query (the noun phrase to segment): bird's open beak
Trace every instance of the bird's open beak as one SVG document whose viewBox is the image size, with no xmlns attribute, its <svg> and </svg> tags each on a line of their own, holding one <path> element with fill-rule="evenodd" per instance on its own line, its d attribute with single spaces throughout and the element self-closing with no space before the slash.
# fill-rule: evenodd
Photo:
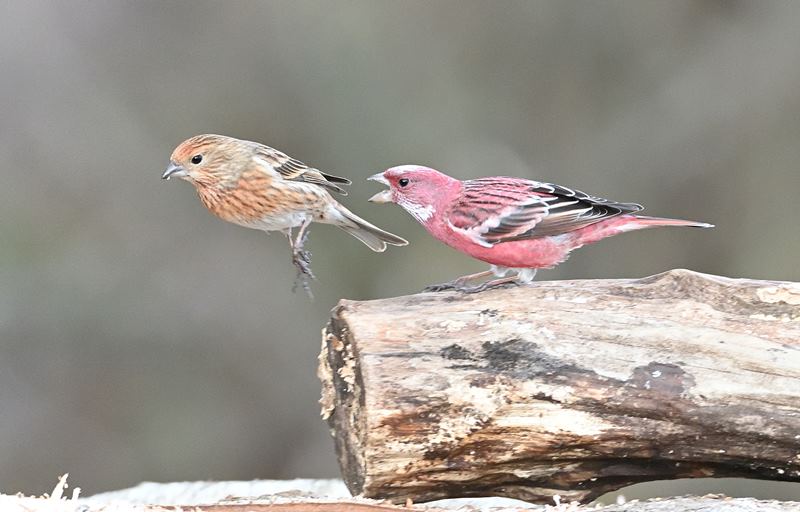
<svg viewBox="0 0 800 512">
<path fill-rule="evenodd" d="M 171 177 L 184 178 L 188 176 L 186 169 L 172 161 L 170 161 L 169 165 L 166 169 L 162 175 L 162 179 L 169 180 Z"/>
<path fill-rule="evenodd" d="M 392 195 L 390 189 L 386 189 L 377 193 L 370 198 L 369 199 L 370 202 L 379 203 L 387 203 L 392 202 Z M 383 176 L 383 173 L 377 173 L 377 174 L 370 176 L 368 180 L 376 181 L 390 187 L 389 181 Z"/>
</svg>

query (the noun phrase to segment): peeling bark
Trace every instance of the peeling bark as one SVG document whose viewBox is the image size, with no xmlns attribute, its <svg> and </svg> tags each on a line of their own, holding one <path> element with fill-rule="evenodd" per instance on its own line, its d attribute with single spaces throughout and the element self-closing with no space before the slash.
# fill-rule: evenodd
<svg viewBox="0 0 800 512">
<path fill-rule="evenodd" d="M 331 426 L 344 479 L 353 494 L 401 502 L 472 496 L 504 496 L 535 502 L 552 502 L 552 495 L 585 503 L 607 492 L 642 481 L 697 477 L 741 477 L 800 482 L 800 284 L 717 277 L 680 269 L 641 279 L 539 282 L 528 286 L 467 295 L 454 292 L 432 293 L 363 302 L 341 300 L 324 332 L 319 372 L 323 385 L 323 416 Z"/>
</svg>

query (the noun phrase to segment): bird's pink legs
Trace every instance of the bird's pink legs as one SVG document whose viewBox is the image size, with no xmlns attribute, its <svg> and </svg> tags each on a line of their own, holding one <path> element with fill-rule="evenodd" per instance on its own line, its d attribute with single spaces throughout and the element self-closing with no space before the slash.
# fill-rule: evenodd
<svg viewBox="0 0 800 512">
<path fill-rule="evenodd" d="M 423 292 L 432 292 L 450 290 L 458 290 L 462 291 L 466 289 L 466 283 L 487 277 L 494 274 L 492 270 L 487 270 L 481 272 L 465 275 L 449 282 L 442 283 L 428 286 L 424 288 Z"/>
<path fill-rule="evenodd" d="M 466 275 L 449 282 L 426 287 L 423 291 L 428 292 L 451 290 L 459 291 L 463 293 L 476 293 L 493 288 L 499 287 L 510 284 L 519 285 L 531 282 L 536 273 L 536 269 L 502 269 L 498 270 L 494 267 L 490 270 Z M 501 275 L 509 270 L 518 270 L 515 275 L 509 276 L 487 281 L 479 285 L 473 286 L 467 286 L 467 283 L 493 275 Z"/>
</svg>

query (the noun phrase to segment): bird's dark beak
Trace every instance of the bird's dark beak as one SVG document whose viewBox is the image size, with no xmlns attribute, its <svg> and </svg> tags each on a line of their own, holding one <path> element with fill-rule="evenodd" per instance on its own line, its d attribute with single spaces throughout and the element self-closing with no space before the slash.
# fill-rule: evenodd
<svg viewBox="0 0 800 512">
<path fill-rule="evenodd" d="M 377 193 L 370 198 L 369 199 L 370 202 L 379 203 L 387 203 L 392 202 L 392 195 L 390 189 L 386 189 Z M 377 174 L 370 176 L 368 180 L 376 181 L 390 187 L 390 184 L 387 179 L 383 175 L 383 173 L 377 173 Z"/>
<path fill-rule="evenodd" d="M 162 175 L 162 179 L 169 180 L 171 177 L 184 178 L 188 176 L 186 169 L 172 161 L 170 161 L 169 165 L 166 169 Z"/>
</svg>

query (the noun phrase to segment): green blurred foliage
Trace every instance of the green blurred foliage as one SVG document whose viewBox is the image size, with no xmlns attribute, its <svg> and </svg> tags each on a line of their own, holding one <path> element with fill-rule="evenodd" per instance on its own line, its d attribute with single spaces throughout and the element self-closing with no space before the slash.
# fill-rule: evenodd
<svg viewBox="0 0 800 512">
<path fill-rule="evenodd" d="M 657 230 L 622 236 L 582 250 L 556 270 L 541 272 L 539 279 L 637 277 L 679 266 L 731 276 L 800 280 L 800 239 L 795 221 L 800 147 L 800 4 L 791 2 L 630 1 L 234 1 L 50 2 L 5 0 L 0 8 L 0 489 L 42 493 L 65 471 L 88 493 L 150 481 L 336 476 L 332 442 L 318 414 L 315 368 L 320 329 L 338 298 L 368 299 L 412 292 L 484 266 L 435 242 L 400 208 L 365 202 L 378 188 L 362 179 L 391 165 L 426 163 L 460 178 L 502 173 L 549 180 L 615 199 L 645 203 L 648 213 L 714 222 L 716 230 Z M 188 184 L 158 179 L 173 147 L 186 137 L 208 131 L 261 141 L 325 170 L 355 180 L 346 204 L 373 222 L 408 238 L 413 245 L 376 254 L 332 227 L 312 228 L 316 300 L 290 292 L 294 275 L 284 238 L 227 225 L 205 213 Z M 800 498 L 798 487 L 784 486 L 786 497 Z M 751 492 L 739 482 L 727 491 Z"/>
</svg>

